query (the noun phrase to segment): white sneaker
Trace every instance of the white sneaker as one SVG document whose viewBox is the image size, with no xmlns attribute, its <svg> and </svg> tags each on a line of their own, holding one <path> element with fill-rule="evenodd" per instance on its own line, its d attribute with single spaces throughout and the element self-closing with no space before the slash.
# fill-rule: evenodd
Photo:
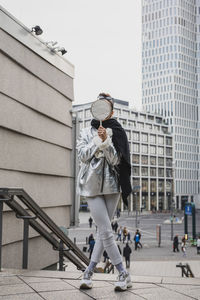
<svg viewBox="0 0 200 300">
<path fill-rule="evenodd" d="M 128 290 L 126 289 L 132 287 L 132 284 L 130 274 L 127 272 L 123 272 L 120 274 L 119 275 L 117 279 L 118 280 L 115 284 L 115 291 L 123 291 Z"/>
<path fill-rule="evenodd" d="M 80 283 L 80 289 L 91 289 L 93 286 L 91 278 L 93 274 L 93 272 L 89 271 L 86 270 L 83 275 L 83 278 Z"/>
</svg>

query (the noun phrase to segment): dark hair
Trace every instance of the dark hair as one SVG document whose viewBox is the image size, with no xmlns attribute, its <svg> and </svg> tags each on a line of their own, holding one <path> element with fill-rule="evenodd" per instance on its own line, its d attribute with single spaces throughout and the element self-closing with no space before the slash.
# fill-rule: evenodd
<svg viewBox="0 0 200 300">
<path fill-rule="evenodd" d="M 110 102 L 112 110 L 113 110 L 114 106 L 114 102 L 113 99 L 110 94 L 106 93 L 100 93 L 98 97 L 98 99 L 105 99 Z"/>
</svg>

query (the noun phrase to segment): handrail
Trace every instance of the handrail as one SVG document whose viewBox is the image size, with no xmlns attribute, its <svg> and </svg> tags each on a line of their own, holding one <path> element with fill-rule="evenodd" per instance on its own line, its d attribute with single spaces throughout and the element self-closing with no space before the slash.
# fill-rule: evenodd
<svg viewBox="0 0 200 300">
<path fill-rule="evenodd" d="M 45 224 L 48 229 L 50 229 L 51 233 L 47 231 L 40 223 L 34 219 L 29 219 L 28 221 L 31 227 L 35 230 L 49 242 L 55 248 L 53 249 L 59 250 L 59 243 L 61 242 L 51 235 L 52 232 L 56 237 L 60 239 L 67 248 L 64 248 L 63 255 L 69 259 L 72 263 L 76 265 L 78 269 L 84 270 L 85 268 L 84 264 L 89 265 L 89 260 L 81 251 L 64 233 L 56 224 L 39 206 L 22 188 L 0 188 L 0 202 L 4 202 L 17 214 L 23 217 L 30 216 L 27 211 L 27 210 L 22 207 L 14 198 L 15 196 L 22 201 L 23 204 L 33 213 L 34 213 L 37 218 Z M 2 230 L 2 217 L 1 217 L 0 227 L 0 231 Z M 1 235 L 2 233 L 0 232 L 0 249 L 1 247 Z M 1 269 L 1 257 L 0 258 L 0 271 Z M 0 255 L 1 256 L 1 250 Z"/>
</svg>

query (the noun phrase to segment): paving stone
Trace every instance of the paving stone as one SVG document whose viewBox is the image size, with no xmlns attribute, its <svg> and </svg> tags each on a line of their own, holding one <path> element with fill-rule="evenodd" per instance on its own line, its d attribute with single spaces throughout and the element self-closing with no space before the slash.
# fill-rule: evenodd
<svg viewBox="0 0 200 300">
<path fill-rule="evenodd" d="M 18 294 L 29 293 L 33 292 L 33 290 L 25 284 L 17 284 L 15 285 L 2 285 L 0 288 L 0 296 L 7 295 L 13 295 Z"/>
<path fill-rule="evenodd" d="M 0 287 L 1 285 L 14 284 L 21 284 L 23 283 L 18 277 L 14 276 L 3 276 L 1 277 L 0 278 Z"/>
<path fill-rule="evenodd" d="M 65 290 L 65 291 L 41 292 L 40 295 L 44 298 L 42 299 L 49 300 L 69 300 L 67 299 L 72 300 L 70 299 L 77 300 L 91 300 L 92 298 L 86 294 L 80 291 L 76 290 Z"/>
<path fill-rule="evenodd" d="M 111 286 L 111 283 L 110 282 L 102 281 L 94 281 L 93 279 L 93 286 L 94 288 L 109 287 Z M 80 284 L 80 280 L 65 280 L 64 278 L 64 282 L 65 281 L 69 284 L 70 284 L 75 287 L 79 289 Z"/>
<path fill-rule="evenodd" d="M 34 290 L 38 292 L 47 291 L 51 291 L 66 290 L 70 290 L 76 289 L 71 285 L 70 285 L 62 280 L 58 281 L 60 282 L 49 282 L 33 283 L 34 282 L 30 283 L 29 282 L 29 286 L 33 288 Z"/>
<path fill-rule="evenodd" d="M 188 278 L 184 277 L 176 278 L 171 277 L 173 278 L 164 277 L 162 281 L 163 284 L 172 284 L 189 285 L 199 285 L 200 283 L 200 279 L 198 278 Z"/>
<path fill-rule="evenodd" d="M 114 286 L 111 287 L 99 288 L 94 288 L 90 290 L 87 290 L 85 291 L 87 294 L 95 299 L 110 299 L 114 300 L 114 299 L 118 300 L 119 299 L 128 300 L 133 299 L 133 293 L 128 292 L 132 289 L 122 292 L 115 292 L 114 290 Z M 141 300 L 141 298 L 139 295 L 135 295 L 137 296 L 134 296 L 134 300 L 137 299 L 137 300 L 139 299 Z"/>
<path fill-rule="evenodd" d="M 199 286 L 193 286 L 189 285 L 191 286 L 179 285 L 161 285 L 170 290 L 177 291 L 177 292 L 185 295 L 186 296 L 194 297 L 196 299 L 200 299 L 200 283 Z"/>
<path fill-rule="evenodd" d="M 186 300 L 191 299 L 190 297 L 182 295 L 182 294 L 175 292 L 169 290 L 161 287 L 156 287 L 158 288 L 152 288 L 141 290 L 137 290 L 133 292 L 143 297 L 146 299 L 151 300 L 167 300 L 171 299 L 176 300 Z"/>
<path fill-rule="evenodd" d="M 5 300 L 42 300 L 43 298 L 37 294 L 36 293 L 32 294 L 31 293 L 27 294 L 20 294 L 16 295 L 4 296 L 0 296 L 0 299 Z"/>
<path fill-rule="evenodd" d="M 28 283 L 35 282 L 58 282 L 61 280 L 57 278 L 36 277 L 23 276 L 19 276 L 19 278 L 21 278 L 24 282 Z"/>
<path fill-rule="evenodd" d="M 18 270 L 8 269 L 10 270 L 6 270 L 5 274 L 20 275 L 28 277 L 37 277 L 54 278 L 58 278 L 73 279 L 77 279 L 81 277 L 82 276 L 82 272 L 81 271 L 71 272 L 52 271 L 44 270 L 21 270 L 23 269 Z"/>
</svg>

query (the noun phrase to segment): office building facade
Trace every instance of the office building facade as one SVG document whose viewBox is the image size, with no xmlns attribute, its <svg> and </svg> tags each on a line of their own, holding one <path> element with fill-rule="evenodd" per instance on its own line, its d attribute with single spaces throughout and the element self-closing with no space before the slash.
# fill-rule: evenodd
<svg viewBox="0 0 200 300">
<path fill-rule="evenodd" d="M 159 210 L 169 210 L 170 208 L 173 196 L 173 173 L 172 164 L 173 144 L 172 137 L 168 130 L 168 127 L 160 116 L 148 113 L 139 112 L 134 109 L 129 108 L 128 102 L 115 99 L 114 108 L 114 115 L 126 131 L 130 147 L 132 171 L 131 178 L 132 187 L 139 186 L 139 188 L 133 192 L 130 198 L 128 210 L 132 211 L 137 209 L 150 211 Z M 90 111 L 91 103 L 73 106 L 73 111 L 78 119 L 80 129 L 90 126 L 91 120 L 91 115 Z M 121 208 L 123 211 L 123 204 L 121 200 Z"/>
<path fill-rule="evenodd" d="M 170 130 L 173 136 L 174 144 L 173 152 L 175 175 L 175 196 L 176 207 L 183 209 L 186 201 L 193 201 L 198 202 L 198 194 L 200 193 L 199 168 L 199 116 L 198 112 L 199 106 L 199 66 L 200 48 L 198 43 L 200 28 L 199 13 L 200 15 L 200 1 L 190 0 L 164 0 L 160 1 L 152 0 L 143 0 L 142 11 L 142 90 L 142 101 L 144 110 L 148 112 L 160 114 L 168 122 Z"/>
</svg>

